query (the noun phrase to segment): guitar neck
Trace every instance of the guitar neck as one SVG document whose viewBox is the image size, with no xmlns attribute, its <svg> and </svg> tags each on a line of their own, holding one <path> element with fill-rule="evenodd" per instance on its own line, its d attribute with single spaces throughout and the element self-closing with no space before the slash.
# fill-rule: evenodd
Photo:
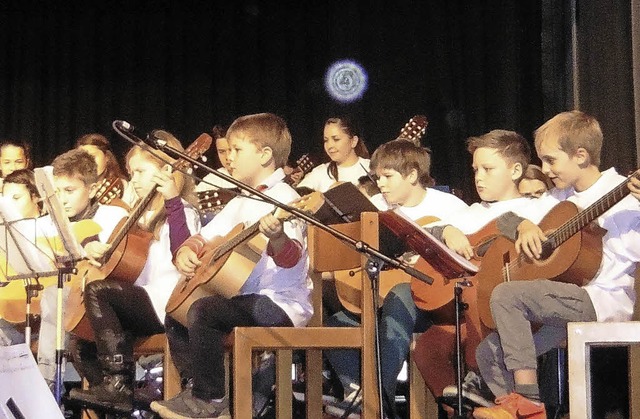
<svg viewBox="0 0 640 419">
<path fill-rule="evenodd" d="M 237 246 L 256 235 L 259 231 L 259 222 L 256 222 L 243 230 L 220 246 L 216 250 L 216 257 L 213 259 L 216 259 L 232 250 Z"/>
<path fill-rule="evenodd" d="M 137 223 L 143 212 L 158 193 L 155 188 L 142 199 L 138 203 L 130 213 L 128 218 L 118 231 L 111 241 L 110 240 L 111 247 L 104 257 L 107 261 L 120 243 L 129 232 L 133 226 Z"/>
<path fill-rule="evenodd" d="M 553 241 L 555 247 L 559 246 L 571 237 L 595 220 L 628 195 L 630 192 L 627 186 L 628 179 L 625 180 L 588 207 L 572 217 L 551 234 L 549 238 Z"/>
</svg>

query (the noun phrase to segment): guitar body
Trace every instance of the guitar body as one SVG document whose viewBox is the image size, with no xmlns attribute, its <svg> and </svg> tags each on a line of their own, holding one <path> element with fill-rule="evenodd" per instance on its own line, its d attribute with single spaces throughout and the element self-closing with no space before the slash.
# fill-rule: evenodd
<svg viewBox="0 0 640 419">
<path fill-rule="evenodd" d="M 65 307 L 65 315 L 64 322 L 65 330 L 86 340 L 93 341 L 94 337 L 93 330 L 87 317 L 84 302 L 84 289 L 86 284 L 95 280 L 112 279 L 130 283 L 134 283 L 142 271 L 147 259 L 150 244 L 153 234 L 134 226 L 116 248 L 107 262 L 100 267 L 95 267 L 87 261 L 81 261 L 77 266 L 78 273 L 72 276 L 70 286 L 70 294 Z"/>
<path fill-rule="evenodd" d="M 200 259 L 202 263 L 193 277 L 189 278 L 183 276 L 176 285 L 166 307 L 166 312 L 182 324 L 186 325 L 188 310 L 195 301 L 201 298 L 216 294 L 229 298 L 238 295 L 239 291 L 261 257 L 263 251 L 266 247 L 266 239 L 261 235 L 251 237 L 247 240 L 237 245 L 227 252 L 219 252 L 220 246 L 239 234 L 244 228 L 243 224 L 239 224 L 229 233 L 225 236 L 212 241 L 206 245 L 203 255 Z"/>
<path fill-rule="evenodd" d="M 23 324 L 26 320 L 26 296 L 25 284 L 23 280 L 11 280 L 8 284 L 0 288 L 0 318 L 15 325 Z M 31 302 L 31 315 L 40 315 L 40 291 L 37 296 L 32 297 Z M 57 284 L 57 277 L 45 277 L 38 280 L 39 284 L 45 287 Z"/>
<path fill-rule="evenodd" d="M 454 289 L 457 281 L 463 277 L 449 277 L 441 270 L 431 264 L 421 257 L 414 267 L 421 272 L 434 279 L 434 282 L 430 285 L 416 279 L 411 280 L 411 287 L 414 300 L 417 306 L 423 310 L 430 312 L 433 320 L 435 324 L 455 324 Z M 495 221 L 492 221 L 476 232 L 467 236 L 471 245 L 474 249 L 475 256 L 472 261 L 476 266 L 480 266 L 489 245 L 500 235 Z"/>
<path fill-rule="evenodd" d="M 357 314 L 361 313 L 361 301 L 362 294 L 360 273 L 361 275 L 361 270 L 343 270 L 334 272 L 335 285 L 338 298 L 344 308 L 352 313 Z M 395 269 L 385 270 L 380 272 L 378 300 L 380 305 L 382 305 L 383 300 L 392 288 L 401 283 L 410 283 L 412 277 L 403 271 Z"/>
<path fill-rule="evenodd" d="M 594 224 L 590 224 L 567 239 L 550 254 L 547 259 L 533 260 L 516 254 L 514 243 L 503 237 L 497 237 L 487 251 L 480 270 L 474 278 L 478 285 L 478 301 L 480 317 L 484 325 L 491 329 L 495 327 L 489 304 L 492 291 L 498 284 L 508 281 L 546 279 L 575 284 L 582 287 L 594 277 L 598 270 L 602 259 L 602 238 L 607 231 Z M 577 208 L 571 201 L 563 201 L 557 205 L 544 217 L 539 226 L 548 235 L 579 212 Z M 504 266 L 508 263 L 509 267 Z"/>
</svg>

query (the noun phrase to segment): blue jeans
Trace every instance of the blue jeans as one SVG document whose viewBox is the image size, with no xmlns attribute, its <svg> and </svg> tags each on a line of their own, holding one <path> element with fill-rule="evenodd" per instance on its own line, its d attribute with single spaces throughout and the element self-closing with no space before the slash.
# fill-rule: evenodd
<svg viewBox="0 0 640 419">
<path fill-rule="evenodd" d="M 394 404 L 397 382 L 397 378 L 408 355 L 413 333 L 424 331 L 431 323 L 427 313 L 417 308 L 412 297 L 409 283 L 401 283 L 392 288 L 386 296 L 380 309 L 379 326 L 381 369 L 382 386 L 386 398 L 394 408 Z M 327 358 L 335 370 L 346 392 L 349 392 L 349 384 L 360 384 L 360 361 L 359 350 L 348 350 L 331 350 L 325 352 Z M 325 326 L 336 327 L 356 327 L 360 325 L 359 317 L 343 310 L 333 315 L 325 321 Z"/>
</svg>

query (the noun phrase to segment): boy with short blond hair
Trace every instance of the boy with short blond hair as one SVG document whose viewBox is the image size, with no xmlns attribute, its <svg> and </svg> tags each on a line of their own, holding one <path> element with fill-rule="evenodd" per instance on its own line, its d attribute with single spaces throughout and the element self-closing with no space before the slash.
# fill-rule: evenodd
<svg viewBox="0 0 640 419">
<path fill-rule="evenodd" d="M 175 253 L 175 264 L 179 271 L 188 276 L 194 275 L 196 268 L 201 265 L 200 259 L 203 246 L 212 239 L 226 235 L 232 228 L 241 223 L 247 225 L 260 221 L 260 230 L 269 240 L 265 251 L 240 290 L 240 294 L 230 298 L 214 295 L 199 299 L 188 309 L 186 326 L 180 323 L 169 313 L 166 317 L 165 324 L 171 352 L 183 380 L 192 380 L 193 387 L 166 401 L 152 403 L 151 408 L 163 417 L 200 418 L 230 418 L 229 402 L 225 395 L 224 336 L 238 326 L 305 326 L 312 314 L 310 295 L 312 284 L 309 278 L 304 224 L 297 220 L 283 222 L 272 215 L 273 204 L 255 200 L 243 194 L 230 201 L 211 223 L 207 224 L 199 235 L 191 236 Z M 229 161 L 233 177 L 282 202 L 289 202 L 299 197 L 295 191 L 283 181 L 285 176 L 282 167 L 286 163 L 291 146 L 291 136 L 284 120 L 274 114 L 265 113 L 240 117 L 228 128 L 227 135 L 230 147 Z"/>
<path fill-rule="evenodd" d="M 98 236 L 82 240 L 85 252 L 90 259 L 100 257 L 108 246 L 107 242 L 112 232 L 121 219 L 128 215 L 127 211 L 120 207 L 94 204 L 98 178 L 96 162 L 90 154 L 83 150 L 75 149 L 57 156 L 52 163 L 54 182 L 61 203 L 66 215 L 72 222 L 90 218 L 97 223 L 102 229 Z M 45 379 L 51 384 L 55 378 L 56 343 L 56 287 L 51 286 L 44 290 L 41 302 L 41 313 L 42 317 L 38 348 L 38 364 Z M 54 236 L 58 233 L 49 215 L 39 219 L 39 225 L 46 236 Z M 69 293 L 69 287 L 64 287 L 64 294 L 63 309 Z"/>
<path fill-rule="evenodd" d="M 473 204 L 467 209 L 451 215 L 446 222 L 428 229 L 453 250 L 470 259 L 474 252 L 467 235 L 477 232 L 501 215 L 510 211 L 523 212 L 531 203 L 530 199 L 521 197 L 517 186 L 529 161 L 531 154 L 528 142 L 516 132 L 504 130 L 493 130 L 480 136 L 470 137 L 467 141 L 467 149 L 472 155 L 472 164 L 476 189 L 481 201 Z M 455 329 L 453 325 L 437 325 L 430 328 L 417 339 L 415 350 L 416 363 L 434 397 L 451 396 L 444 391 L 455 381 Z M 477 369 L 474 350 L 481 338 L 477 306 L 476 287 L 467 287 L 461 296 L 468 305 L 465 315 L 465 321 L 462 325 L 462 341 L 466 367 L 472 371 L 467 377 L 463 390 L 463 396 L 468 404 L 492 404 L 484 398 L 475 382 L 476 374 L 472 372 Z"/>
<path fill-rule="evenodd" d="M 625 197 L 596 220 L 607 232 L 602 239 L 603 255 L 597 275 L 583 286 L 541 279 L 500 283 L 492 292 L 490 307 L 497 330 L 484 339 L 477 349 L 477 360 L 482 376 L 496 396 L 497 407 L 489 408 L 478 408 L 473 412 L 476 418 L 520 417 L 546 418 L 545 406 L 539 400 L 536 357 L 561 344 L 567 338 L 566 323 L 578 321 L 630 321 L 635 301 L 634 272 L 640 257 L 640 208 L 634 197 Z M 536 150 L 542 162 L 542 171 L 551 178 L 556 187 L 549 196 L 535 202 L 569 200 L 583 210 L 625 180 L 612 168 L 602 172 L 598 168 L 602 143 L 602 133 L 596 118 L 580 111 L 571 111 L 559 114 L 542 125 L 535 133 Z M 529 219 L 505 216 L 513 227 L 511 234 L 516 240 L 516 250 L 536 259 L 540 259 L 542 243 L 547 237 L 535 223 L 547 212 L 541 209 Z M 531 329 L 532 323 L 541 324 L 541 328 L 534 334 Z"/>
</svg>

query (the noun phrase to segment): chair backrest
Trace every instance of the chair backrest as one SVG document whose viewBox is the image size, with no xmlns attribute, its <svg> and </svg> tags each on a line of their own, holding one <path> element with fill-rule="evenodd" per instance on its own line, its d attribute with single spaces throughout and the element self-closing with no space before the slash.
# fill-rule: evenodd
<svg viewBox="0 0 640 419">
<path fill-rule="evenodd" d="M 310 259 L 310 268 L 316 272 L 327 272 L 350 269 L 360 266 L 362 255 L 335 237 L 315 226 L 310 226 L 308 232 L 308 248 Z M 331 227 L 356 240 L 360 239 L 361 222 L 353 222 L 342 224 L 332 225 Z"/>
</svg>

